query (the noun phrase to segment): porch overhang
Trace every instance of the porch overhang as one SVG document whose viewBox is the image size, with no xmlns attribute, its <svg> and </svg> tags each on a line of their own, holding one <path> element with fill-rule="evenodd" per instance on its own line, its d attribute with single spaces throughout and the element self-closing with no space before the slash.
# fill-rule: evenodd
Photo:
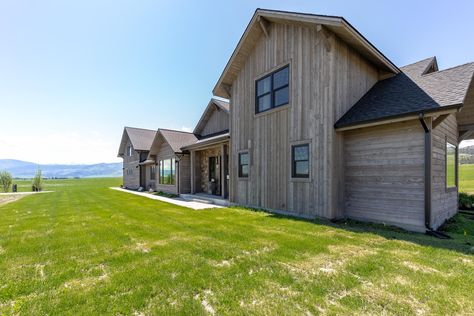
<svg viewBox="0 0 474 316">
<path fill-rule="evenodd" d="M 221 134 L 219 135 L 206 138 L 203 138 L 199 140 L 195 143 L 181 148 L 183 152 L 184 151 L 198 150 L 203 149 L 223 143 L 225 143 L 229 141 L 230 137 L 230 133 L 226 132 L 228 133 Z"/>
</svg>

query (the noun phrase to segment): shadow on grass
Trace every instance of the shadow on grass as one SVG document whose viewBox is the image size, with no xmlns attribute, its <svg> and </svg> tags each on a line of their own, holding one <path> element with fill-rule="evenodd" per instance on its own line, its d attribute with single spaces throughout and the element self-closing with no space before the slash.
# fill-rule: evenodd
<svg viewBox="0 0 474 316">
<path fill-rule="evenodd" d="M 442 248 L 447 250 L 456 251 L 465 254 L 474 255 L 474 219 L 469 215 L 459 213 L 447 222 L 443 227 L 443 231 L 453 238 L 451 239 L 440 239 L 426 234 L 420 233 L 410 232 L 397 227 L 380 224 L 361 222 L 347 219 L 335 221 L 331 221 L 322 219 L 307 219 L 295 217 L 290 215 L 282 214 L 270 213 L 264 210 L 248 208 L 243 208 L 251 211 L 268 213 L 271 218 L 283 219 L 328 226 L 356 233 L 371 234 L 375 234 L 390 240 L 397 240 L 409 242 L 428 247 Z M 242 209 L 242 207 L 237 208 Z"/>
</svg>

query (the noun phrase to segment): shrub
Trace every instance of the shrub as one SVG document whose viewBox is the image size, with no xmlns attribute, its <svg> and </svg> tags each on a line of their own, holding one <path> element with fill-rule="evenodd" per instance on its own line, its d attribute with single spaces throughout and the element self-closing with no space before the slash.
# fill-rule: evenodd
<svg viewBox="0 0 474 316">
<path fill-rule="evenodd" d="M 462 192 L 460 192 L 459 195 L 459 208 L 462 209 L 470 210 L 474 208 L 474 195 Z"/>
<path fill-rule="evenodd" d="M 33 191 L 41 191 L 42 189 L 43 181 L 42 177 L 42 173 L 40 169 L 39 168 L 36 172 L 35 176 L 34 176 L 32 185 Z"/>
<path fill-rule="evenodd" d="M 8 192 L 12 183 L 12 177 L 10 173 L 6 171 L 0 171 L 0 184 L 1 188 L 5 193 Z"/>
</svg>

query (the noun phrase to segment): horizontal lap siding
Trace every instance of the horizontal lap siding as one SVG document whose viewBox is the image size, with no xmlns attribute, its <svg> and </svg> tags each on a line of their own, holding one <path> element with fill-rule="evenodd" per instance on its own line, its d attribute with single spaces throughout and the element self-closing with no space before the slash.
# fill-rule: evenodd
<svg viewBox="0 0 474 316">
<path fill-rule="evenodd" d="M 345 215 L 350 218 L 390 224 L 417 230 L 423 230 L 424 226 L 424 132 L 418 120 L 406 122 L 390 124 L 344 132 L 345 209 Z"/>
<path fill-rule="evenodd" d="M 458 207 L 458 194 L 457 190 L 446 190 L 446 176 L 445 172 L 446 168 L 445 150 L 446 144 L 446 136 L 450 143 L 456 145 L 457 143 L 457 123 L 454 115 L 451 115 L 434 129 L 432 133 L 432 209 L 431 224 L 432 228 L 436 229 L 447 219 L 456 214 Z"/>
<path fill-rule="evenodd" d="M 342 216 L 343 210 L 343 157 L 342 136 L 334 131 L 334 123 L 377 82 L 377 70 L 343 42 L 331 34 L 329 36 L 331 51 L 326 50 L 323 35 L 312 28 L 301 26 L 271 23 L 269 37 L 262 36 L 257 40 L 244 65 L 232 87 L 231 110 L 231 167 L 230 198 L 232 202 L 269 209 L 288 211 L 304 217 L 313 217 L 317 216 L 331 218 Z M 290 63 L 290 101 L 288 106 L 275 110 L 255 115 L 255 80 L 265 74 L 287 64 Z M 307 140 L 311 146 L 311 181 L 292 181 L 291 176 L 291 143 Z M 250 174 L 248 179 L 238 179 L 238 153 L 243 150 L 250 150 Z"/>
</svg>

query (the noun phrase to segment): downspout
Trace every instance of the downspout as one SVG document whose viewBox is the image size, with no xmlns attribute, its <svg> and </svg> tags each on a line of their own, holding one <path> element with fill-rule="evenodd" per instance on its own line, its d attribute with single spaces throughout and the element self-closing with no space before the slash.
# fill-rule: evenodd
<svg viewBox="0 0 474 316">
<path fill-rule="evenodd" d="M 424 163 L 425 167 L 424 178 L 424 210 L 425 226 L 429 232 L 431 229 L 431 183 L 431 174 L 432 170 L 431 157 L 432 146 L 431 141 L 431 129 L 425 121 L 423 113 L 419 113 L 419 120 L 423 128 L 425 133 L 424 138 Z"/>
</svg>

